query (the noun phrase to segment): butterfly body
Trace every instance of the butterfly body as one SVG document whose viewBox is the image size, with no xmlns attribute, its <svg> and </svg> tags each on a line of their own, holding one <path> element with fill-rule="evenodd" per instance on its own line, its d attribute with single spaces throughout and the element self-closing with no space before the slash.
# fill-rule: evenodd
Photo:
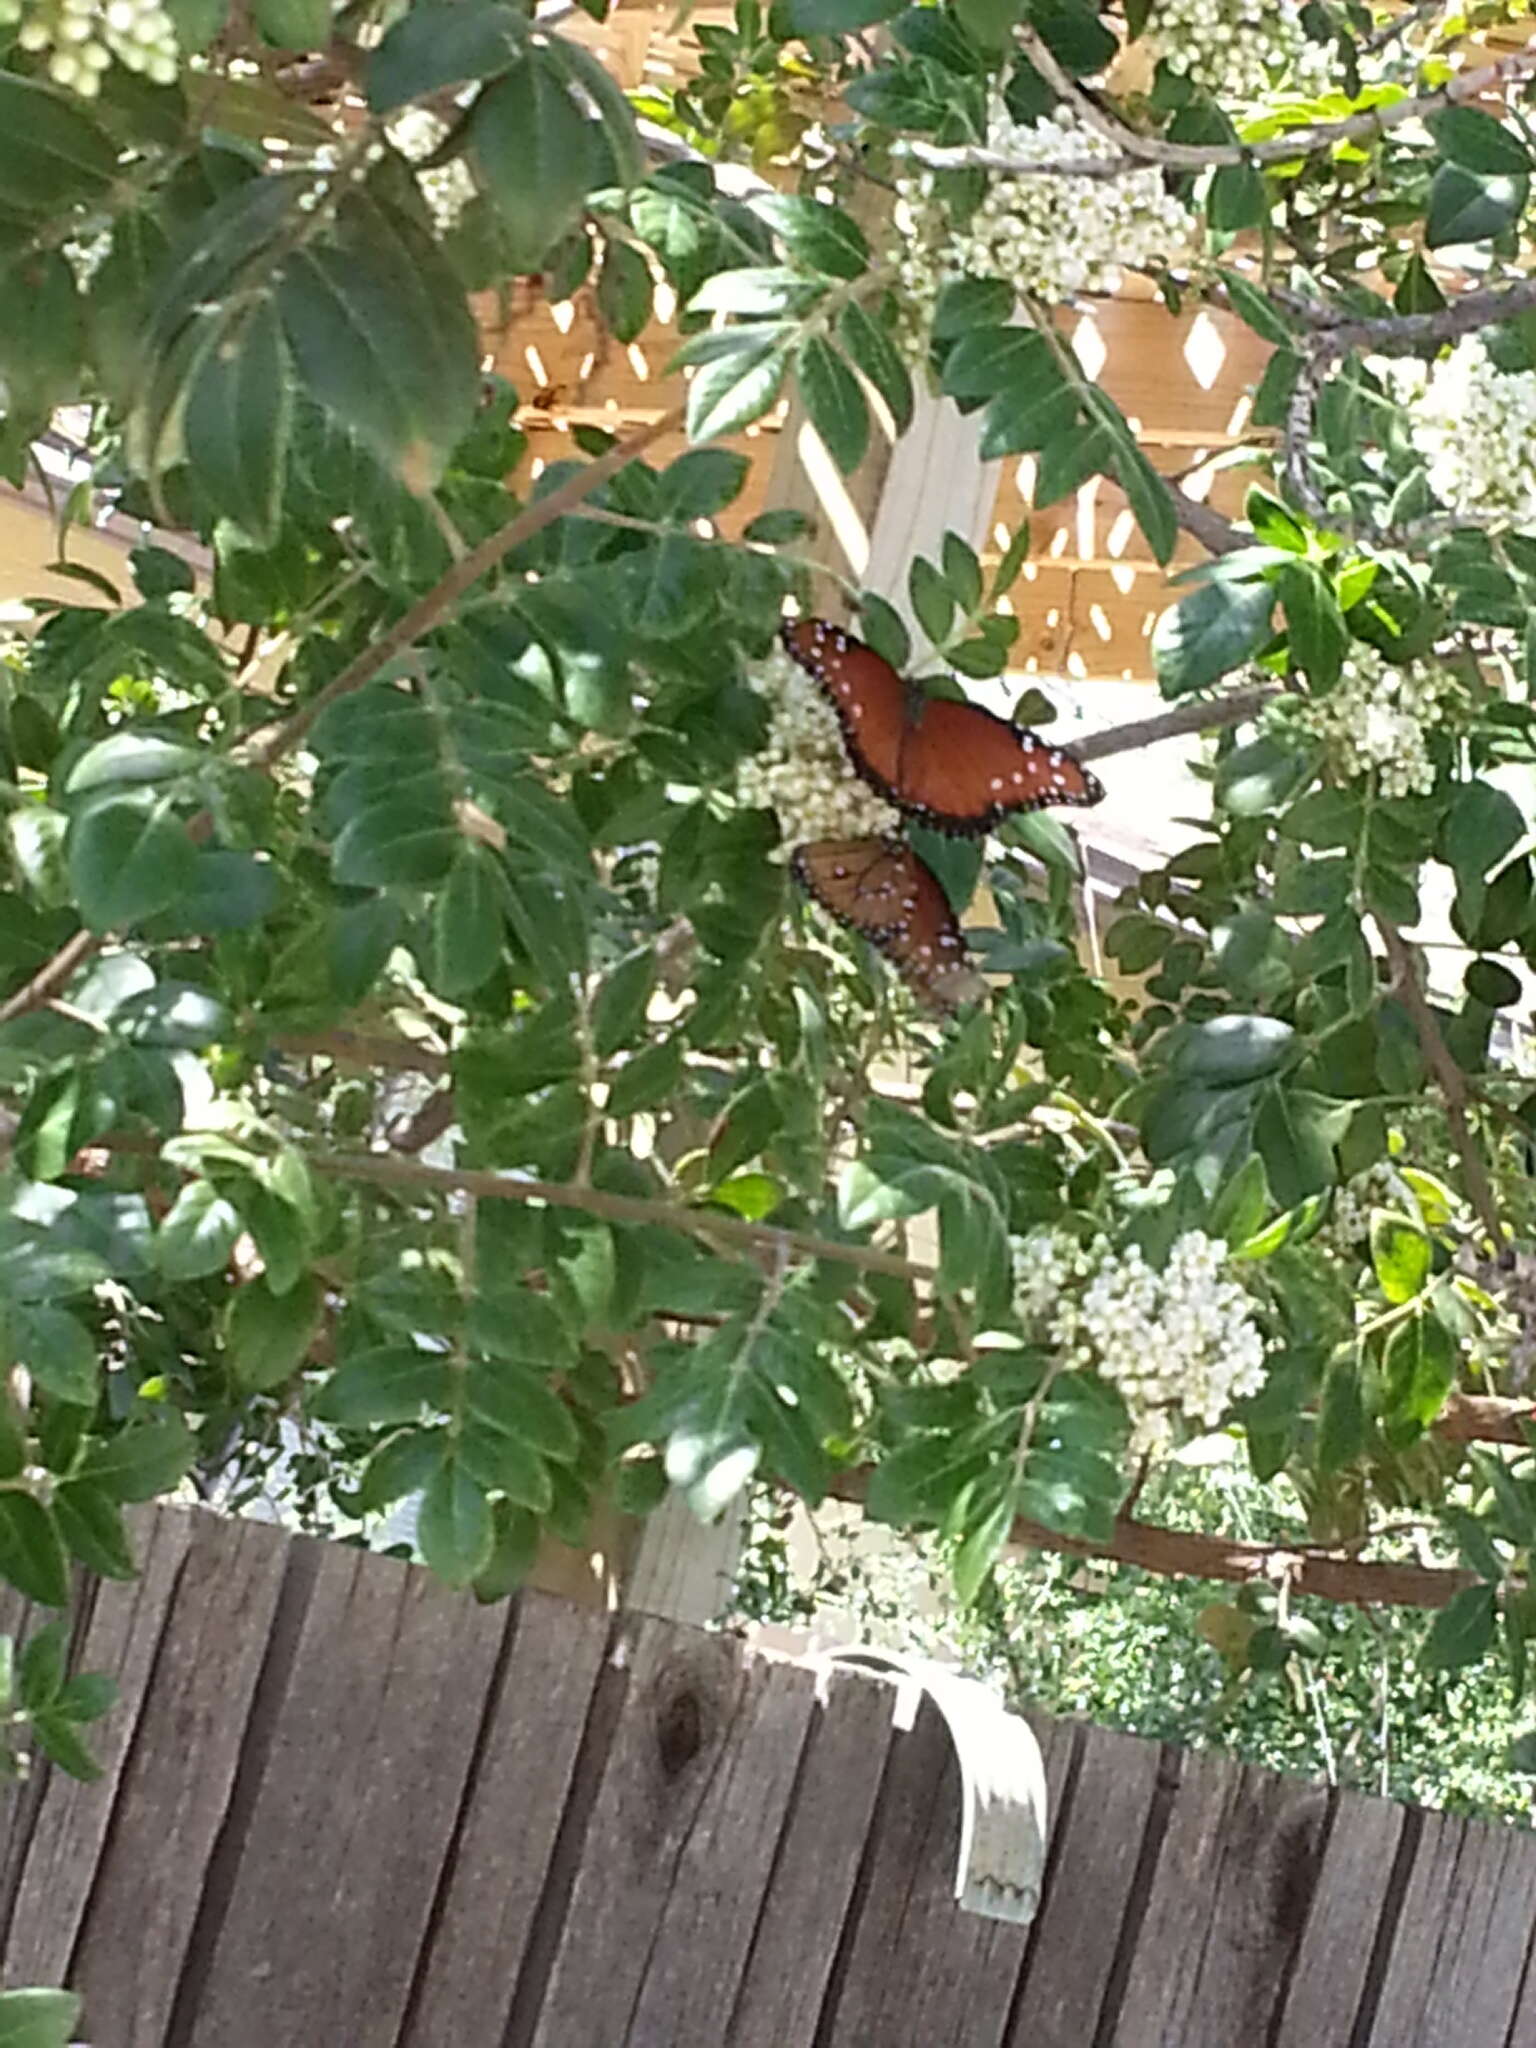
<svg viewBox="0 0 1536 2048">
<path fill-rule="evenodd" d="M 862 778 L 904 813 L 937 830 L 960 836 L 978 836 L 1008 816 L 1051 806 L 1088 806 L 1103 800 L 1103 786 L 1066 751 L 976 705 L 928 696 L 864 643 L 824 620 L 804 619 L 786 623 L 781 632 L 786 651 L 823 689 L 838 715 L 850 760 Z"/>
</svg>

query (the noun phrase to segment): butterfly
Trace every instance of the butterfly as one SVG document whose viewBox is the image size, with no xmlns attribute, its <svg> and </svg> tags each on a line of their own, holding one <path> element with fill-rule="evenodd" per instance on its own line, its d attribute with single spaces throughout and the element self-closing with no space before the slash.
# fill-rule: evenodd
<svg viewBox="0 0 1536 2048">
<path fill-rule="evenodd" d="M 955 1008 L 986 993 L 987 983 L 969 964 L 961 929 L 941 884 L 926 863 L 903 841 L 891 836 L 844 840 L 820 840 L 800 846 L 791 858 L 792 873 L 813 899 L 840 922 L 864 936 L 889 959 L 920 1000 L 935 1008 Z"/>
<path fill-rule="evenodd" d="M 860 776 L 891 803 L 926 825 L 957 836 L 978 836 L 1006 816 L 1051 806 L 1089 806 L 1103 800 L 1104 786 L 1070 754 L 978 706 L 924 695 L 869 646 L 835 626 L 816 618 L 785 622 L 780 635 L 786 651 L 824 689 L 839 717 L 848 756 Z"/>
</svg>

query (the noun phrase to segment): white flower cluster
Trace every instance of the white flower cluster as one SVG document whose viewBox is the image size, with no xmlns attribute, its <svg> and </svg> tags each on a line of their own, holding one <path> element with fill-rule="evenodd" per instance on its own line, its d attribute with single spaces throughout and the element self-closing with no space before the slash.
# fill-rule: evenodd
<svg viewBox="0 0 1536 2048">
<path fill-rule="evenodd" d="M 1159 0 L 1148 34 L 1152 50 L 1170 71 L 1182 76 L 1226 106 L 1250 106 L 1271 96 L 1278 85 L 1287 82 L 1304 91 L 1324 90 L 1329 82 L 1329 50 L 1306 37 L 1300 0 Z"/>
<path fill-rule="evenodd" d="M 451 232 L 468 202 L 476 196 L 476 187 L 469 166 L 460 155 L 440 165 L 415 169 L 417 182 L 439 235 Z M 408 107 L 385 124 L 390 143 L 416 167 L 435 152 L 449 132 L 449 123 L 427 108 Z"/>
<path fill-rule="evenodd" d="M 1415 1217 L 1418 1213 L 1417 1200 L 1406 1182 L 1389 1161 L 1380 1161 L 1336 1189 L 1327 1234 L 1341 1251 L 1353 1249 L 1368 1236 L 1371 1210 L 1385 1206 Z"/>
<path fill-rule="evenodd" d="M 1407 390 L 1413 442 L 1426 461 L 1430 486 L 1449 510 L 1486 526 L 1536 531 L 1536 371 L 1500 371 L 1478 339 L 1468 337 L 1432 366 L 1420 397 Z"/>
<path fill-rule="evenodd" d="M 901 247 L 897 258 L 903 295 L 925 314 L 944 283 L 961 275 L 1000 278 L 1018 292 L 1055 304 L 1077 293 L 1113 291 L 1122 267 L 1145 268 L 1182 254 L 1192 241 L 1193 218 L 1164 188 L 1160 171 L 1151 168 L 1111 179 L 1039 173 L 995 174 L 969 223 L 958 229 L 935 199 L 934 173 L 898 179 L 894 221 Z M 1038 123 L 1022 125 L 995 111 L 986 140 L 989 149 L 1047 163 L 1116 157 L 1116 147 L 1063 108 Z"/>
<path fill-rule="evenodd" d="M 869 789 L 850 768 L 837 716 L 814 681 L 781 648 L 777 648 L 751 671 L 748 680 L 769 707 L 769 732 L 761 752 L 745 758 L 737 770 L 737 796 L 745 806 L 772 808 L 778 815 L 783 837 L 777 857 L 784 861 L 796 846 L 816 840 L 890 834 L 900 826 L 900 813 Z"/>
<path fill-rule="evenodd" d="M 1436 774 L 1428 753 L 1428 738 L 1461 697 L 1461 688 L 1451 673 L 1434 664 L 1414 663 L 1394 668 L 1375 650 L 1357 643 L 1346 658 L 1341 679 L 1326 696 L 1300 700 L 1295 714 L 1301 727 L 1326 743 L 1341 774 L 1350 777 L 1376 771 L 1381 795 L 1390 798 L 1431 792 Z"/>
<path fill-rule="evenodd" d="M 16 40 L 22 50 L 37 53 L 51 51 L 46 70 L 51 81 L 89 99 L 98 95 L 102 76 L 114 58 L 159 85 L 173 84 L 179 72 L 179 53 L 173 20 L 159 0 L 0 0 L 0 26 L 19 25 Z"/>
<path fill-rule="evenodd" d="M 1023 1321 L 1040 1329 L 1069 1367 L 1096 1371 L 1118 1387 L 1133 1419 L 1131 1446 L 1136 1453 L 1161 1449 L 1172 1440 L 1177 1416 L 1214 1428 L 1237 1399 L 1257 1392 L 1263 1383 L 1264 1340 L 1252 1317 L 1252 1304 L 1243 1287 L 1223 1273 L 1226 1245 L 1195 1230 L 1178 1237 L 1161 1272 L 1150 1268 L 1136 1245 L 1118 1251 L 1103 1237 L 1083 1246 L 1055 1231 L 1035 1231 L 1016 1246 L 1016 1304 Z"/>
</svg>

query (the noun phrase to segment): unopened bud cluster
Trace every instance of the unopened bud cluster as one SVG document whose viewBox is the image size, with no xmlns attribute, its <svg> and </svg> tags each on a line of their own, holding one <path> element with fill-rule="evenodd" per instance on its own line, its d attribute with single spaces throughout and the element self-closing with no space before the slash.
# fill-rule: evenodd
<svg viewBox="0 0 1536 2048">
<path fill-rule="evenodd" d="M 423 161 L 431 157 L 449 133 L 449 123 L 430 110 L 411 106 L 386 123 L 386 132 L 392 145 L 412 164 L 420 191 L 439 234 L 451 233 L 469 201 L 476 196 L 476 186 L 469 165 L 458 155 L 443 163 L 429 166 Z"/>
<path fill-rule="evenodd" d="M 1377 650 L 1356 642 L 1344 664 L 1342 677 L 1326 695 L 1300 700 L 1294 714 L 1302 728 L 1327 745 L 1334 768 L 1347 779 L 1374 772 L 1380 794 L 1389 798 L 1430 793 L 1437 773 L 1429 754 L 1429 740 L 1462 698 L 1461 686 L 1449 672 L 1433 663 L 1390 664 Z"/>
<path fill-rule="evenodd" d="M 1167 70 L 1185 78 L 1225 106 L 1252 106 L 1273 96 L 1276 87 L 1286 83 L 1303 92 L 1322 91 L 1329 85 L 1329 47 L 1309 40 L 1303 22 L 1302 0 L 1158 0 L 1148 30 L 1148 42 Z"/>
<path fill-rule="evenodd" d="M 768 735 L 761 751 L 744 759 L 737 770 L 737 797 L 746 806 L 771 808 L 778 814 L 783 838 L 778 857 L 785 860 L 796 845 L 823 839 L 891 834 L 900 827 L 900 814 L 865 785 L 850 769 L 837 716 L 815 683 L 782 649 L 777 648 L 749 673 L 750 683 L 768 707 Z"/>
<path fill-rule="evenodd" d="M 894 222 L 900 241 L 898 260 L 903 296 L 924 317 L 944 284 L 959 276 L 999 278 L 1021 295 L 1056 304 L 1079 293 L 1113 291 L 1122 269 L 1154 268 L 1187 251 L 1193 234 L 1192 216 L 1165 189 L 1161 172 L 1153 168 L 1109 179 L 1043 171 L 991 174 L 986 193 L 967 222 L 954 223 L 938 199 L 936 178 L 931 171 L 898 180 Z M 998 110 L 988 130 L 987 148 L 1027 163 L 1051 164 L 1116 158 L 1118 149 L 1063 108 L 1040 122 L 1020 125 Z"/>
<path fill-rule="evenodd" d="M 1388 1208 L 1417 1218 L 1419 1206 L 1411 1188 L 1390 1161 L 1382 1160 L 1354 1176 L 1336 1189 L 1326 1234 L 1340 1250 L 1354 1250 L 1368 1237 L 1372 1209 Z"/>
<path fill-rule="evenodd" d="M 178 75 L 180 58 L 173 20 L 159 0 L 0 0 L 0 26 L 16 26 L 18 47 L 30 53 L 49 53 L 45 70 L 52 82 L 89 99 L 99 94 L 102 77 L 114 59 L 158 84 L 172 84 Z"/>
<path fill-rule="evenodd" d="M 1251 1297 L 1225 1271 L 1226 1245 L 1196 1230 L 1176 1239 L 1163 1270 L 1153 1269 L 1135 1244 L 1118 1249 L 1102 1236 L 1085 1245 L 1053 1230 L 1029 1234 L 1015 1247 L 1016 1307 L 1025 1325 L 1056 1348 L 1066 1368 L 1094 1371 L 1118 1387 L 1132 1419 L 1131 1451 L 1157 1451 L 1172 1442 L 1179 1419 L 1210 1428 L 1222 1422 L 1236 1400 L 1258 1392 L 1264 1379 L 1264 1339 L 1253 1319 Z"/>
</svg>

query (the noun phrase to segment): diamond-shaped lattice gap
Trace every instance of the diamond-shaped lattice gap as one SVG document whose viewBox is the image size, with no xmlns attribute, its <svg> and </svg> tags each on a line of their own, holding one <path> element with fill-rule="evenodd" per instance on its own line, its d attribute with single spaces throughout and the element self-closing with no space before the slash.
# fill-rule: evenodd
<svg viewBox="0 0 1536 2048">
<path fill-rule="evenodd" d="M 1204 391 L 1211 389 L 1219 376 L 1227 358 L 1227 347 L 1208 312 L 1202 308 L 1193 322 L 1185 341 L 1183 351 L 1184 358 L 1196 380 Z"/>
<path fill-rule="evenodd" d="M 1085 312 L 1072 336 L 1071 345 L 1081 367 L 1088 378 L 1096 380 L 1108 357 L 1108 349 L 1101 332 L 1092 314 Z"/>
<path fill-rule="evenodd" d="M 1129 508 L 1125 507 L 1115 516 L 1106 536 L 1106 551 L 1109 556 L 1118 558 L 1124 554 L 1131 537 L 1136 530 L 1135 519 Z"/>
</svg>

